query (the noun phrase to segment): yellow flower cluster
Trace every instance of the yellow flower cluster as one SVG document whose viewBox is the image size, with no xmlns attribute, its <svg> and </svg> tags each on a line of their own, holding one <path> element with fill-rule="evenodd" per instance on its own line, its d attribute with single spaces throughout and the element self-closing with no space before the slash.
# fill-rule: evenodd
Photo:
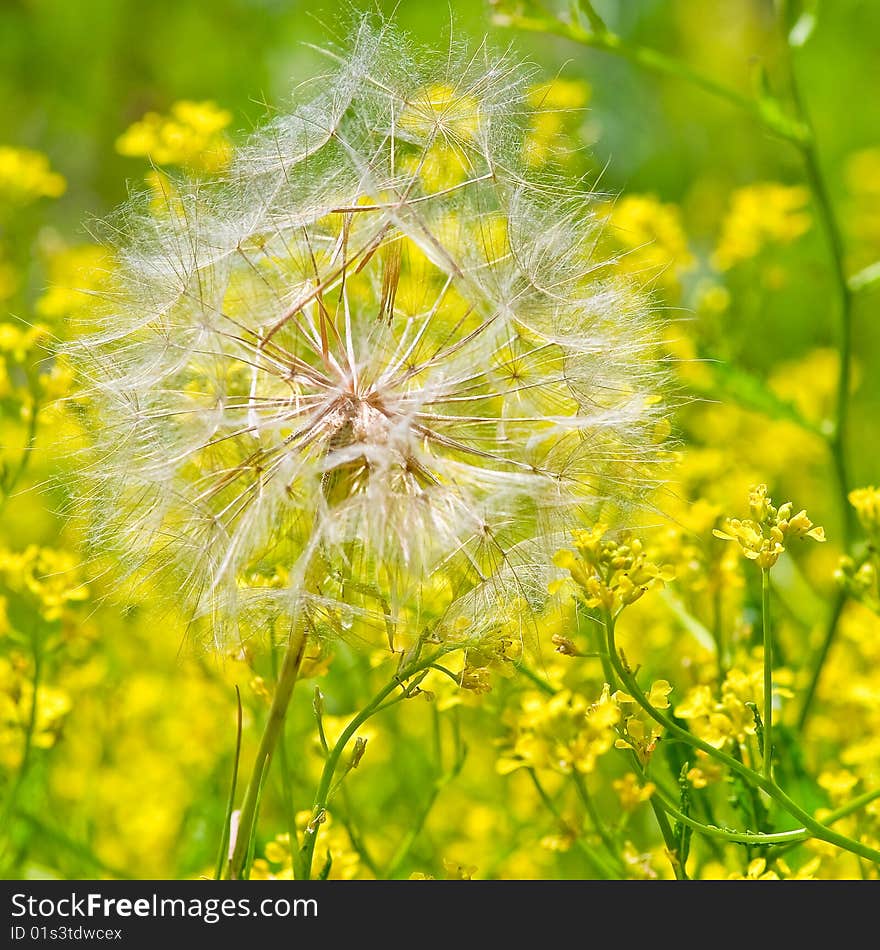
<svg viewBox="0 0 880 950">
<path fill-rule="evenodd" d="M 691 688 L 674 710 L 677 717 L 688 722 L 691 731 L 712 746 L 719 749 L 730 743 L 745 743 L 748 736 L 755 735 L 757 722 L 753 710 L 761 708 L 763 701 L 762 670 L 758 668 L 748 672 L 735 668 L 727 672 L 718 695 L 710 685 L 700 684 Z"/>
<path fill-rule="evenodd" d="M 60 619 L 68 606 L 80 603 L 88 598 L 89 590 L 83 578 L 81 564 L 75 556 L 66 551 L 30 545 L 25 550 L 18 552 L 0 548 L 0 580 L 11 593 L 28 597 L 34 600 L 43 619 L 49 621 Z"/>
<path fill-rule="evenodd" d="M 867 535 L 874 537 L 880 536 L 880 489 L 871 486 L 854 490 L 849 493 L 848 499 L 856 511 L 859 521 Z"/>
<path fill-rule="evenodd" d="M 610 236 L 618 251 L 617 268 L 620 272 L 641 278 L 645 281 L 656 281 L 667 290 L 676 290 L 682 275 L 693 267 L 695 262 L 689 247 L 679 208 L 675 204 L 661 202 L 653 195 L 628 194 L 622 197 L 608 208 L 608 215 L 612 226 Z"/>
<path fill-rule="evenodd" d="M 58 197 L 65 192 L 67 183 L 62 175 L 52 170 L 48 158 L 42 153 L 28 149 L 0 146 L 0 202 L 7 202 L 13 205 L 26 205 L 43 197 Z"/>
<path fill-rule="evenodd" d="M 616 728 L 621 720 L 621 710 L 606 684 L 598 700 L 591 703 L 582 695 L 565 690 L 550 697 L 537 693 L 528 693 L 523 698 L 520 711 L 510 719 L 511 734 L 504 751 L 497 761 L 497 769 L 500 774 L 508 774 L 522 767 L 543 770 L 552 770 L 567 774 L 572 772 L 589 773 L 595 770 L 599 758 L 613 748 L 617 735 Z"/>
<path fill-rule="evenodd" d="M 105 288 L 112 272 L 112 255 L 105 249 L 97 245 L 86 244 L 54 248 L 47 259 L 48 288 L 37 300 L 35 306 L 37 313 L 46 320 L 64 321 L 85 310 L 93 301 L 93 295 Z"/>
<path fill-rule="evenodd" d="M 606 536 L 607 526 L 600 524 L 592 529 L 579 529 L 572 533 L 575 551 L 564 549 L 554 555 L 554 565 L 568 571 L 588 607 L 609 610 L 612 615 L 638 600 L 650 589 L 672 579 L 673 574 L 669 568 L 659 566 L 649 559 L 640 540 L 623 536 L 620 541 Z M 562 587 L 559 581 L 550 585 L 553 593 Z"/>
<path fill-rule="evenodd" d="M 196 172 L 217 173 L 228 167 L 232 153 L 230 141 L 224 131 L 233 119 L 231 113 L 210 101 L 200 102 L 181 100 L 173 104 L 168 115 L 150 112 L 129 127 L 116 141 L 116 149 L 122 156 L 147 157 L 158 165 L 176 165 Z"/>
<path fill-rule="evenodd" d="M 721 232 L 713 257 L 713 263 L 720 270 L 728 270 L 743 261 L 757 256 L 766 245 L 772 243 L 788 244 L 801 236 L 811 227 L 811 217 L 807 207 L 809 200 L 809 190 L 802 186 L 787 186 L 771 182 L 764 182 L 740 188 L 732 194 L 729 208 L 722 222 Z"/>
<path fill-rule="evenodd" d="M 857 556 L 845 555 L 841 558 L 836 577 L 850 595 L 874 612 L 880 615 L 880 489 L 870 486 L 850 491 L 848 498 L 856 513 L 860 524 L 868 538 L 869 543 Z"/>
<path fill-rule="evenodd" d="M 18 653 L 9 658 L 0 657 L 0 765 L 11 772 L 20 766 L 26 747 L 45 750 L 55 745 L 71 705 L 70 697 L 65 691 L 51 686 L 40 684 L 34 692 L 32 667 Z"/>
<path fill-rule="evenodd" d="M 825 541 L 824 529 L 813 524 L 803 509 L 794 515 L 791 501 L 781 505 L 778 509 L 773 506 L 765 485 L 758 485 L 749 493 L 749 505 L 752 518 L 744 520 L 728 519 L 724 522 L 723 530 L 715 529 L 712 533 L 720 539 L 737 542 L 745 556 L 756 563 L 763 570 L 770 569 L 786 549 L 785 544 L 791 540 L 808 538 L 821 542 Z"/>
</svg>

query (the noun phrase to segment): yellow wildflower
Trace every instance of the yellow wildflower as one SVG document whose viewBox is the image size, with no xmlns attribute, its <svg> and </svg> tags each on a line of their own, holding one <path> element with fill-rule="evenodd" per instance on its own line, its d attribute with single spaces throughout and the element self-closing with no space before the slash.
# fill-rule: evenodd
<svg viewBox="0 0 880 950">
<path fill-rule="evenodd" d="M 558 78 L 533 86 L 529 92 L 528 99 L 535 111 L 530 114 L 530 128 L 524 143 L 524 155 L 526 162 L 535 168 L 561 158 L 567 158 L 571 153 L 569 148 L 564 147 L 564 136 L 571 131 L 571 116 L 577 116 L 589 100 L 591 91 L 588 83 L 578 80 Z"/>
<path fill-rule="evenodd" d="M 649 559 L 639 539 L 623 536 L 620 541 L 605 537 L 606 527 L 600 524 L 590 530 L 575 530 L 572 535 L 576 552 L 564 549 L 557 552 L 553 559 L 555 565 L 566 570 L 580 589 L 580 594 L 589 608 L 605 608 L 615 614 L 625 607 L 636 602 L 650 589 L 672 579 L 673 574 L 668 567 L 658 565 Z M 554 591 L 559 589 L 559 581 L 550 585 Z"/>
<path fill-rule="evenodd" d="M 168 115 L 149 112 L 127 129 L 116 141 L 116 149 L 122 155 L 147 158 L 159 165 L 176 165 L 195 171 L 214 173 L 224 170 L 231 160 L 231 145 L 224 131 L 232 119 L 231 113 L 210 101 L 198 102 L 183 100 L 173 103 Z"/>
<path fill-rule="evenodd" d="M 786 549 L 784 542 L 790 538 L 795 539 L 809 538 L 821 542 L 825 541 L 824 528 L 812 524 L 804 509 L 793 515 L 793 505 L 789 502 L 777 508 L 773 507 L 765 485 L 761 484 L 752 489 L 749 496 L 752 519 L 726 519 L 722 529 L 714 529 L 713 534 L 719 539 L 738 542 L 745 557 L 755 561 L 762 570 L 770 569 Z"/>
<path fill-rule="evenodd" d="M 732 193 L 729 209 L 722 223 L 721 232 L 713 258 L 714 265 L 721 270 L 728 270 L 742 261 L 756 257 L 768 243 L 787 244 L 802 236 L 811 226 L 811 217 L 806 209 L 809 199 L 809 190 L 802 186 L 787 186 L 767 181 L 741 188 Z"/>
<path fill-rule="evenodd" d="M 617 266 L 621 272 L 632 275 L 641 275 L 646 279 L 657 279 L 666 289 L 676 289 L 681 275 L 693 267 L 694 263 L 682 222 L 679 208 L 673 204 L 660 202 L 654 195 L 633 194 L 624 196 L 610 207 L 611 237 L 620 250 Z"/>
<path fill-rule="evenodd" d="M 59 197 L 66 189 L 66 180 L 61 174 L 52 171 L 48 158 L 40 152 L 0 145 L 0 200 L 16 205 L 26 205 L 42 197 Z"/>
<path fill-rule="evenodd" d="M 852 490 L 848 496 L 849 503 L 855 508 L 860 523 L 867 535 L 874 536 L 880 534 L 880 489 L 873 486 Z"/>
<path fill-rule="evenodd" d="M 625 812 L 632 812 L 641 804 L 648 800 L 656 789 L 655 783 L 651 782 L 641 783 L 635 773 L 629 772 L 622 777 L 613 781 L 612 785 L 618 796 L 621 807 Z"/>
<path fill-rule="evenodd" d="M 59 320 L 68 319 L 92 304 L 92 295 L 106 286 L 111 272 L 112 258 L 107 250 L 97 245 L 87 244 L 60 248 L 52 252 L 48 259 L 49 287 L 36 302 L 35 311 L 45 319 Z"/>
</svg>

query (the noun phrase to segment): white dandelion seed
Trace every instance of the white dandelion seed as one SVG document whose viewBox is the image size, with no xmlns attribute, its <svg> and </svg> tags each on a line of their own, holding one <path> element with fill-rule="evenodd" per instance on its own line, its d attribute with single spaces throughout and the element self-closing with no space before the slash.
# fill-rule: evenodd
<svg viewBox="0 0 880 950">
<path fill-rule="evenodd" d="M 348 52 L 331 52 L 333 72 L 298 93 L 298 101 L 241 149 L 229 174 L 218 182 L 176 182 L 159 208 L 129 207 L 119 219 L 114 285 L 80 335 L 75 352 L 90 393 L 88 424 L 92 438 L 88 504 L 97 515 L 96 543 L 115 552 L 133 574 L 172 575 L 185 605 L 208 622 L 218 643 L 246 635 L 270 618 L 308 610 L 313 630 L 333 633 L 374 617 L 391 641 L 401 627 L 420 631 L 454 615 L 478 632 L 509 602 L 541 603 L 550 551 L 584 509 L 637 494 L 658 451 L 652 440 L 663 374 L 648 310 L 639 290 L 620 280 L 596 250 L 600 231 L 590 194 L 523 161 L 530 72 L 511 58 L 453 48 L 444 56 L 413 50 L 390 27 L 362 23 Z"/>
</svg>

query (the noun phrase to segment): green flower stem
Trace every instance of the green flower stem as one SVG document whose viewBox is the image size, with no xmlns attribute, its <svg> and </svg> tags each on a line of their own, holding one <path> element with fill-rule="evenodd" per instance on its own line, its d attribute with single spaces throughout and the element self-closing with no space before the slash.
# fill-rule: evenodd
<svg viewBox="0 0 880 950">
<path fill-rule="evenodd" d="M 611 661 L 622 682 L 641 708 L 672 735 L 700 750 L 740 775 L 762 790 L 815 837 L 876 863 L 880 864 L 880 851 L 839 833 L 819 822 L 792 799 L 774 782 L 681 727 L 669 717 L 652 705 L 639 686 L 633 674 L 625 665 L 617 648 L 615 638 L 615 620 L 610 611 L 605 611 L 606 639 Z"/>
<path fill-rule="evenodd" d="M 863 794 L 828 814 L 825 819 L 825 825 L 831 825 L 866 806 L 880 797 L 880 787 Z M 775 848 L 767 853 L 768 861 L 782 856 L 797 846 L 801 842 L 793 842 Z"/>
<path fill-rule="evenodd" d="M 841 589 L 837 594 L 827 624 L 823 640 L 817 652 L 813 662 L 809 684 L 805 692 L 798 718 L 797 725 L 798 730 L 802 732 L 806 727 L 823 669 L 832 645 L 835 640 L 840 618 L 847 600 L 845 592 Z"/>
<path fill-rule="evenodd" d="M 415 822 L 400 843 L 388 865 L 383 877 L 387 880 L 395 878 L 409 855 L 421 832 L 442 790 L 459 775 L 464 764 L 468 748 L 461 742 L 458 726 L 454 728 L 455 747 L 455 758 L 450 768 L 443 770 L 442 757 L 442 739 L 440 731 L 440 716 L 434 703 L 435 752 L 437 771 L 427 798 Z"/>
<path fill-rule="evenodd" d="M 700 821 L 681 812 L 667 794 L 657 786 L 657 790 L 650 800 L 664 815 L 668 815 L 714 841 L 726 841 L 756 845 L 767 845 L 785 843 L 792 847 L 808 839 L 810 835 L 805 828 L 794 829 L 782 832 L 767 833 L 735 830 Z M 636 761 L 636 772 L 645 784 L 651 780 L 641 763 Z"/>
<path fill-rule="evenodd" d="M 275 750 L 282 733 L 288 707 L 299 672 L 307 640 L 307 629 L 302 623 L 296 623 L 291 630 L 274 695 L 240 813 L 236 837 L 229 868 L 230 880 L 242 879 L 245 875 L 249 851 L 256 823 L 262 789 Z"/>
<path fill-rule="evenodd" d="M 21 758 L 0 815 L 0 827 L 10 833 L 12 825 L 11 818 L 16 810 L 17 801 L 31 764 L 38 712 L 38 692 L 41 684 L 42 656 L 39 631 L 35 630 L 32 634 L 32 642 L 34 662 L 34 673 L 32 683 L 32 693 L 27 722 L 25 726 L 22 747 Z M 12 839 L 10 834 L 5 839 L 0 850 L 0 861 L 4 861 Z"/>
<path fill-rule="evenodd" d="M 504 13 L 495 16 L 495 20 L 500 25 L 532 32 L 556 35 L 588 47 L 616 55 L 648 71 L 682 80 L 742 110 L 763 126 L 782 138 L 796 144 L 801 143 L 809 133 L 799 122 L 784 116 L 778 109 L 765 109 L 759 101 L 742 94 L 693 69 L 675 57 L 668 56 L 652 48 L 630 44 L 612 32 L 590 30 L 577 23 L 564 22 L 552 16 L 538 17 Z"/>
<path fill-rule="evenodd" d="M 848 550 L 856 529 L 855 513 L 848 501 L 850 481 L 846 451 L 849 428 L 850 395 L 852 379 L 852 341 L 853 291 L 861 289 L 860 280 L 869 287 L 875 278 L 870 268 L 867 279 L 857 274 L 855 288 L 847 275 L 842 231 L 836 216 L 819 159 L 812 124 L 801 93 L 789 46 L 785 41 L 786 54 L 784 58 L 792 98 L 800 121 L 809 131 L 809 136 L 798 143 L 817 213 L 830 253 L 836 290 L 839 331 L 840 366 L 838 372 L 834 424 L 831 436 L 828 441 L 839 491 L 843 515 L 843 545 Z M 798 725 L 801 730 L 805 727 L 825 664 L 836 635 L 846 597 L 840 594 L 835 602 L 822 643 L 813 661 L 809 687 L 801 708 Z"/>
<path fill-rule="evenodd" d="M 605 825 L 592 797 L 588 790 L 584 776 L 575 768 L 572 769 L 571 777 L 579 798 L 585 809 L 595 830 L 611 856 L 618 862 L 619 846 Z"/>
<path fill-rule="evenodd" d="M 768 568 L 762 568 L 762 617 L 764 653 L 763 658 L 763 678 L 764 694 L 762 760 L 762 771 L 767 780 L 772 780 L 772 756 L 773 752 L 772 737 L 772 684 L 773 654 L 772 633 L 770 615 L 770 572 Z"/>
<path fill-rule="evenodd" d="M 327 807 L 333 785 L 334 776 L 344 749 L 359 728 L 376 713 L 400 701 L 409 695 L 404 685 L 407 680 L 428 669 L 444 655 L 460 648 L 458 644 L 441 650 L 424 659 L 416 659 L 400 670 L 392 680 L 375 695 L 368 705 L 351 720 L 327 756 L 317 789 L 312 810 L 312 818 L 304 833 L 304 840 L 295 860 L 295 878 L 309 881 L 311 877 L 313 857 L 321 822 Z M 402 688 L 403 692 L 391 701 L 386 701 L 397 688 Z"/>
<path fill-rule="evenodd" d="M 596 874 L 602 879 L 616 879 L 622 876 L 622 870 L 609 866 L 605 858 L 600 855 L 586 842 L 579 835 L 575 839 L 578 846 L 585 856 Z M 567 823 L 554 802 L 541 783 L 533 767 L 525 769 L 546 808 L 563 828 L 568 828 Z"/>
<path fill-rule="evenodd" d="M 18 483 L 24 475 L 31 461 L 36 446 L 38 430 L 38 418 L 40 410 L 36 382 L 31 381 L 31 403 L 29 410 L 28 426 L 22 453 L 14 468 L 10 471 L 0 487 L 0 512 L 5 507 Z"/>
</svg>

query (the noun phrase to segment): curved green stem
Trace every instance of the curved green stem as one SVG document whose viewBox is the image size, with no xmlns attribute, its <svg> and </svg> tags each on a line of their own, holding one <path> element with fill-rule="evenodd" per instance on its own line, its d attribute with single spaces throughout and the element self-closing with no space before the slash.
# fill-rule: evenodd
<svg viewBox="0 0 880 950">
<path fill-rule="evenodd" d="M 781 111 L 764 109 L 759 101 L 744 95 L 697 71 L 681 61 L 649 47 L 631 44 L 619 36 L 606 30 L 592 30 L 573 22 L 565 22 L 553 16 L 542 17 L 503 13 L 495 15 L 495 22 L 501 25 L 528 31 L 559 36 L 585 46 L 619 56 L 648 71 L 682 80 L 742 110 L 768 130 L 786 140 L 796 144 L 803 141 L 808 132 L 800 123 L 783 115 Z"/>
<path fill-rule="evenodd" d="M 359 728 L 375 714 L 407 696 L 405 681 L 428 669 L 443 656 L 460 647 L 456 645 L 441 650 L 422 660 L 415 660 L 401 670 L 348 724 L 327 756 L 316 792 L 312 810 L 312 818 L 304 832 L 303 841 L 295 862 L 295 875 L 297 879 L 310 880 L 313 857 L 320 825 L 332 792 L 334 776 L 344 749 Z M 404 692 L 393 700 L 385 702 L 397 688 L 403 688 Z"/>
<path fill-rule="evenodd" d="M 611 661 L 622 682 L 641 708 L 671 734 L 711 757 L 748 780 L 775 801 L 792 817 L 801 823 L 815 837 L 865 858 L 875 863 L 880 863 L 880 851 L 852 839 L 825 826 L 802 808 L 771 780 L 689 732 L 652 705 L 639 686 L 633 674 L 623 663 L 615 642 L 615 621 L 610 611 L 606 611 L 606 638 Z"/>
</svg>

